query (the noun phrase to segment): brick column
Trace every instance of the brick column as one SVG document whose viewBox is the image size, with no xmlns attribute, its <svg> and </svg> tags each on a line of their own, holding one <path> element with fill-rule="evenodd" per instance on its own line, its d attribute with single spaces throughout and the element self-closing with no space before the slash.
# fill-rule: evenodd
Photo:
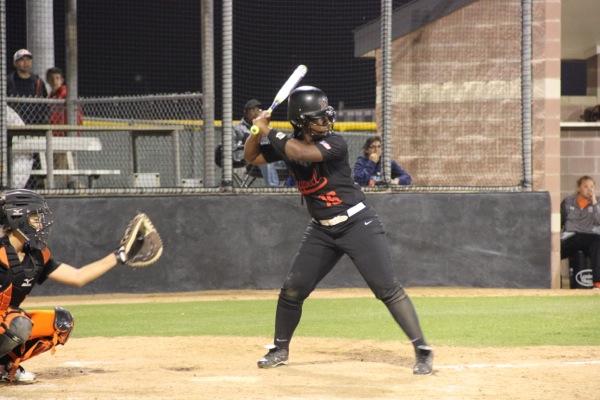
<svg viewBox="0 0 600 400">
<path fill-rule="evenodd" d="M 551 215 L 552 237 L 551 263 L 550 267 L 551 277 L 551 288 L 560 288 L 560 186 L 561 180 L 560 147 L 560 72 L 561 50 L 561 0 L 533 0 L 533 54 L 532 58 L 534 86 L 533 109 L 533 156 L 534 162 L 533 169 L 534 181 L 533 189 L 537 191 L 549 191 L 551 199 Z"/>
</svg>

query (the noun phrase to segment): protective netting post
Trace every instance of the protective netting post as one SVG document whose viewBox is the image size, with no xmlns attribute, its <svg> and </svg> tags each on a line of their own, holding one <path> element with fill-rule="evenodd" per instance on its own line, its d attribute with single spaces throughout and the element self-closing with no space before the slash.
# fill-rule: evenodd
<svg viewBox="0 0 600 400">
<path fill-rule="evenodd" d="M 204 154 L 204 186 L 212 187 L 216 186 L 215 169 L 215 165 L 212 153 L 215 146 L 215 107 L 214 66 L 214 6 L 212 0 L 201 0 L 202 58 L 202 77 L 203 99 L 203 110 Z"/>
<path fill-rule="evenodd" d="M 382 157 L 383 180 L 389 184 L 391 180 L 391 128 L 392 80 L 391 49 L 392 21 L 392 0 L 382 0 L 381 37 L 382 63 L 381 112 L 381 130 L 383 150 Z"/>
<path fill-rule="evenodd" d="M 0 83 L 0 109 L 3 110 L 0 114 L 0 131 L 1 135 L 0 139 L 1 181 L 0 188 L 4 189 L 9 187 L 7 167 L 7 113 L 3 111 L 7 109 L 7 90 L 6 85 Z M 5 0 L 0 0 L 0 53 L 4 55 L 7 54 L 6 43 L 6 7 Z M 6 73 L 7 62 L 5 57 L 1 57 L 0 62 L 0 82 L 6 82 L 7 78 Z"/>
<path fill-rule="evenodd" d="M 233 135 L 232 112 L 232 103 L 233 95 L 232 91 L 233 81 L 233 67 L 232 63 L 233 53 L 233 44 L 232 40 L 233 26 L 233 5 L 231 0 L 223 0 L 223 52 L 222 61 L 223 65 L 222 70 L 222 82 L 223 88 L 222 92 L 223 100 L 223 120 L 222 124 L 223 128 L 222 132 L 223 154 L 223 171 L 222 186 L 229 191 L 233 188 L 232 177 L 232 139 Z"/>
<path fill-rule="evenodd" d="M 521 87 L 522 107 L 522 131 L 523 171 L 523 178 L 522 185 L 524 190 L 529 191 L 532 189 L 532 113 L 531 109 L 532 99 L 531 83 L 532 78 L 531 65 L 532 40 L 531 35 L 531 0 L 522 0 L 522 58 L 521 62 L 522 68 L 522 83 Z"/>
</svg>

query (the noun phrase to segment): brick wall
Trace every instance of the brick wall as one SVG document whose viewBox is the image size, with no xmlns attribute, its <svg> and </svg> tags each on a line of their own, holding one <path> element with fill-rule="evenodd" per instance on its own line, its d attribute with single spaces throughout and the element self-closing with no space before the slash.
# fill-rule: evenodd
<svg viewBox="0 0 600 400">
<path fill-rule="evenodd" d="M 435 186 L 519 186 L 522 177 L 520 64 L 521 10 L 519 1 L 505 1 L 500 5 L 496 0 L 483 0 L 471 4 L 393 41 L 392 46 L 392 104 L 393 132 L 392 139 L 393 157 L 412 174 L 414 185 Z"/>
<path fill-rule="evenodd" d="M 521 1 L 480 0 L 464 7 L 393 41 L 392 46 L 392 135 L 393 155 L 411 174 L 415 185 L 461 184 L 474 185 L 490 185 L 490 181 L 503 185 L 520 185 L 522 175 L 521 152 Z M 561 0 L 534 0 L 532 4 L 532 160 L 532 190 L 549 192 L 551 201 L 552 250 L 549 268 L 554 288 L 560 287 L 560 220 L 559 205 L 561 198 L 561 109 L 560 86 L 561 36 Z M 376 51 L 377 71 L 381 71 L 381 49 Z M 380 102 L 376 115 L 380 117 Z M 381 86 L 381 76 L 377 80 Z"/>
<path fill-rule="evenodd" d="M 587 128 L 562 128 L 561 133 L 561 183 L 560 198 L 562 199 L 569 194 L 573 194 L 576 190 L 576 180 L 583 175 L 590 175 L 600 186 L 600 127 L 591 127 Z"/>
</svg>

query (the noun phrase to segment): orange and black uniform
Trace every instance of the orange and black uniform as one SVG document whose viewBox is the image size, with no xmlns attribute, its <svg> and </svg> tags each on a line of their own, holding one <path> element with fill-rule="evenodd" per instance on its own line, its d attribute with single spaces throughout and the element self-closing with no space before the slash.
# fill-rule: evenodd
<svg viewBox="0 0 600 400">
<path fill-rule="evenodd" d="M 24 344 L 14 347 L 4 354 L 0 354 L 0 365 L 12 363 L 17 366 L 20 362 L 50 349 L 54 350 L 55 344 L 65 344 L 72 327 L 72 317 L 66 310 L 59 308 L 52 310 L 35 310 L 25 311 L 20 308 L 21 304 L 30 293 L 36 284 L 42 284 L 47 278 L 60 264 L 51 257 L 49 249 L 39 250 L 26 246 L 25 250 L 25 257 L 20 261 L 14 248 L 6 236 L 0 239 L 0 323 L 5 324 L 3 328 L 10 326 L 9 320 L 17 316 L 24 316 L 32 321 L 33 328 L 28 339 Z M 57 320 L 66 317 L 66 326 L 62 333 L 57 328 Z M 0 348 L 5 348 L 10 338 L 4 334 L 0 334 Z M 0 333 L 4 332 L 4 329 L 0 329 Z"/>
</svg>

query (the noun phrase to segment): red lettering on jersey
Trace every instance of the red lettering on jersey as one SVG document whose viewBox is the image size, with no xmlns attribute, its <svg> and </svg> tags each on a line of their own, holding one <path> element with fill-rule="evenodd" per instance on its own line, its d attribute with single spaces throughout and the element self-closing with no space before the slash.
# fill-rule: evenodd
<svg viewBox="0 0 600 400">
<path fill-rule="evenodd" d="M 297 186 L 300 193 L 305 194 L 310 194 L 315 192 L 319 190 L 324 187 L 328 183 L 327 178 L 323 177 L 319 178 L 317 175 L 317 170 L 313 168 L 313 173 L 311 179 L 308 181 L 297 181 Z"/>
<path fill-rule="evenodd" d="M 326 202 L 327 207 L 329 207 L 333 205 L 337 205 L 343 203 L 337 195 L 335 191 L 330 191 L 332 192 L 329 192 L 325 195 L 319 195 L 320 199 Z"/>
</svg>

